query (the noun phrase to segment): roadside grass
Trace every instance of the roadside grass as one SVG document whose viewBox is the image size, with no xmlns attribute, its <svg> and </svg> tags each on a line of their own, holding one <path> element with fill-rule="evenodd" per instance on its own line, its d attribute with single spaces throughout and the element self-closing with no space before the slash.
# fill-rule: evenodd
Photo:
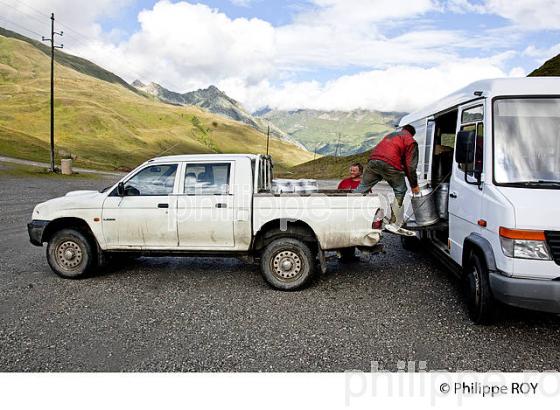
<svg viewBox="0 0 560 410">
<path fill-rule="evenodd" d="M 83 173 L 74 173 L 71 175 L 63 175 L 59 173 L 51 173 L 48 168 L 12 163 L 0 163 L 0 177 L 33 178 L 44 178 L 61 180 L 76 179 L 84 179 L 93 180 L 100 179 L 103 177 L 99 174 Z"/>
</svg>

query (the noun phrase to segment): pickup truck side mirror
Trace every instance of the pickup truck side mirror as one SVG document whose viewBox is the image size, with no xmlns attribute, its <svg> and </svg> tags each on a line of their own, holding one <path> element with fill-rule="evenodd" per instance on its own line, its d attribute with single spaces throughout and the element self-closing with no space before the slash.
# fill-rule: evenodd
<svg viewBox="0 0 560 410">
<path fill-rule="evenodd" d="M 455 159 L 458 164 L 462 164 L 466 166 L 466 168 L 472 167 L 473 161 L 474 163 L 475 151 L 476 135 L 474 131 L 461 131 L 457 134 L 457 138 L 455 154 Z"/>
<path fill-rule="evenodd" d="M 125 194 L 125 189 L 124 184 L 123 182 L 119 182 L 117 188 L 117 195 L 123 197 Z"/>
</svg>

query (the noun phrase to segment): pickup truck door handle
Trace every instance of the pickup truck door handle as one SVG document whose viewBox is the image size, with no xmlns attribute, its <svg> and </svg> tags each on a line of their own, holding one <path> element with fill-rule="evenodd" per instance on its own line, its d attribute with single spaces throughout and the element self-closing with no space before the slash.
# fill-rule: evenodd
<svg viewBox="0 0 560 410">
<path fill-rule="evenodd" d="M 216 203 L 215 206 L 217 208 L 227 208 L 227 204 L 225 203 Z"/>
<path fill-rule="evenodd" d="M 454 199 L 458 197 L 457 193 L 455 192 L 451 192 L 449 196 Z"/>
<path fill-rule="evenodd" d="M 165 203 L 159 203 L 158 206 L 158 208 L 169 208 L 169 204 Z"/>
</svg>

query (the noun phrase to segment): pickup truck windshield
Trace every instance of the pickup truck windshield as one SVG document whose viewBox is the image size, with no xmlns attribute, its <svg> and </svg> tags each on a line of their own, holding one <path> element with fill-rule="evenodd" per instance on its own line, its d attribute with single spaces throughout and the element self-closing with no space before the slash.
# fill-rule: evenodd
<svg viewBox="0 0 560 410">
<path fill-rule="evenodd" d="M 560 188 L 560 98 L 527 98 L 523 99 L 495 99 L 493 112 L 494 128 L 494 178 L 496 183 L 514 186 L 527 187 Z"/>
</svg>

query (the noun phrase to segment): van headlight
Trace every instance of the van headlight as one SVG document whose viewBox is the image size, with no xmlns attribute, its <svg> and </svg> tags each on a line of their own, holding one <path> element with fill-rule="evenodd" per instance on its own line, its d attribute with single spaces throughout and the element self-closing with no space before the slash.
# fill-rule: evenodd
<svg viewBox="0 0 560 410">
<path fill-rule="evenodd" d="M 505 255 L 513 258 L 539 260 L 552 260 L 545 238 L 544 231 L 524 230 L 511 229 L 500 227 L 500 238 L 502 250 Z"/>
</svg>

